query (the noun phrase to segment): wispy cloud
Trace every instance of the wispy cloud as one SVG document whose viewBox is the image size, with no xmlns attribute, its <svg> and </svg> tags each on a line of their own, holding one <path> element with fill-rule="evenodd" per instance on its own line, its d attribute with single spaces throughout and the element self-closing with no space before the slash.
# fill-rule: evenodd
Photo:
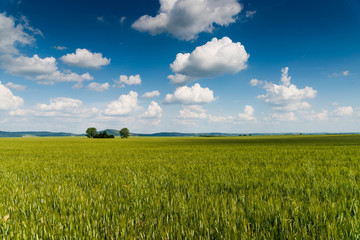
<svg viewBox="0 0 360 240">
<path fill-rule="evenodd" d="M 334 73 L 327 75 L 330 77 L 334 77 L 345 76 L 349 76 L 350 75 L 350 71 L 346 70 L 346 71 Z"/>
</svg>

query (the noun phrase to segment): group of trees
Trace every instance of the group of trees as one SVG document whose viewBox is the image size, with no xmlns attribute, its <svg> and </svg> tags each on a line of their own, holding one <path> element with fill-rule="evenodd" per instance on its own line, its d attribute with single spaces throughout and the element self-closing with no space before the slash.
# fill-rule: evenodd
<svg viewBox="0 0 360 240">
<path fill-rule="evenodd" d="M 106 131 L 103 131 L 98 133 L 96 128 L 92 127 L 91 127 L 86 130 L 86 136 L 89 138 L 115 138 L 115 136 L 113 135 L 108 135 Z M 122 128 L 119 133 L 121 138 L 128 138 L 130 134 L 129 130 L 126 128 Z"/>
</svg>

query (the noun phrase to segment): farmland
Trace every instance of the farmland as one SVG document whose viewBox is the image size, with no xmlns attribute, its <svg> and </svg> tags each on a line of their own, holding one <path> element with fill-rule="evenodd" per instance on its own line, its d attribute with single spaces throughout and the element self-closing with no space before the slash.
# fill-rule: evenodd
<svg viewBox="0 0 360 240">
<path fill-rule="evenodd" d="M 58 239 L 65 238 L 88 239 L 144 239 L 150 238 L 177 239 L 181 238 L 214 239 L 360 239 L 360 189 L 358 184 L 360 177 L 360 135 L 338 135 L 334 136 L 266 136 L 258 137 L 166 138 L 90 139 L 77 137 L 0 139 L 0 239 Z"/>
</svg>

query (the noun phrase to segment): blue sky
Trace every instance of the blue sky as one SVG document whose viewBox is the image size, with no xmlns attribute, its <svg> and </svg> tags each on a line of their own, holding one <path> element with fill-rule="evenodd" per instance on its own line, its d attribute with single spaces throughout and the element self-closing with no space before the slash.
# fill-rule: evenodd
<svg viewBox="0 0 360 240">
<path fill-rule="evenodd" d="M 184 0 L 84 1 L 2 0 L 0 7 L 0 131 L 44 130 L 83 133 L 89 126 L 99 129 L 128 127 L 131 131 L 148 133 L 161 131 L 210 132 L 214 131 L 243 133 L 262 132 L 359 132 L 360 120 L 359 92 L 360 38 L 360 4 L 358 0 L 306 1 L 276 0 L 272 1 L 202 0 Z"/>
</svg>

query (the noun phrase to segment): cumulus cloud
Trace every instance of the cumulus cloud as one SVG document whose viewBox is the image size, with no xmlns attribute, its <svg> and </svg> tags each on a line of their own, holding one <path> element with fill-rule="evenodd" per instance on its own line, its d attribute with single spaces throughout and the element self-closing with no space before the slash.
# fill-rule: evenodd
<svg viewBox="0 0 360 240">
<path fill-rule="evenodd" d="M 22 98 L 17 96 L 14 96 L 10 89 L 1 83 L 1 80 L 0 83 L 0 110 L 12 110 L 16 109 L 20 107 L 24 104 L 24 102 Z"/>
<path fill-rule="evenodd" d="M 287 67 L 284 68 L 280 71 L 282 72 L 281 77 L 281 81 L 284 86 L 288 87 L 290 84 L 291 78 L 292 77 L 288 76 L 288 72 L 289 68 Z"/>
<path fill-rule="evenodd" d="M 78 75 L 80 74 L 69 72 L 71 73 L 65 73 L 58 71 L 56 71 L 50 74 L 40 75 L 36 76 L 36 81 L 41 84 L 53 84 L 57 82 L 77 82 L 77 84 L 73 87 L 77 88 L 81 88 L 82 86 L 82 82 L 85 81 L 89 81 L 93 80 L 93 75 L 92 77 L 89 73 L 85 73 L 81 75 Z"/>
<path fill-rule="evenodd" d="M 197 105 L 194 105 L 190 106 L 185 106 L 184 109 L 179 111 L 179 113 L 178 118 L 183 119 L 203 119 L 207 118 L 207 111 L 201 106 Z"/>
<path fill-rule="evenodd" d="M 66 73 L 59 71 L 56 64 L 56 59 L 52 57 L 41 58 L 36 54 L 32 57 L 27 57 L 23 56 L 15 57 L 7 54 L 7 55 L 0 56 L 1 66 L 9 73 L 16 75 L 24 76 L 29 79 L 34 80 L 41 84 L 53 84 L 56 82 L 77 82 L 79 85 L 83 81 L 93 80 L 93 77 L 88 73 L 80 75 L 76 73 L 69 71 Z"/>
<path fill-rule="evenodd" d="M 295 111 L 307 109 L 311 106 L 308 102 L 304 101 L 304 99 L 311 99 L 316 97 L 317 91 L 310 87 L 306 87 L 302 89 L 297 88 L 295 85 L 290 83 L 291 78 L 288 74 L 288 67 L 282 69 L 281 81 L 280 85 L 270 82 L 253 79 L 249 83 L 253 86 L 261 85 L 265 89 L 267 93 L 263 95 L 259 95 L 258 98 L 262 100 L 266 103 L 272 106 L 274 110 L 285 111 Z"/>
<path fill-rule="evenodd" d="M 142 95 L 143 98 L 149 98 L 156 97 L 160 96 L 160 92 L 156 90 L 155 90 L 151 92 L 147 92 Z"/>
<path fill-rule="evenodd" d="M 323 121 L 329 120 L 328 119 L 328 114 L 329 114 L 327 110 L 322 110 L 321 112 L 317 114 L 317 116 L 318 120 Z"/>
<path fill-rule="evenodd" d="M 114 86 L 116 87 L 120 87 L 121 88 L 125 87 L 125 85 L 140 85 L 142 80 L 139 74 L 135 74 L 137 75 L 132 75 L 128 76 L 124 75 L 120 75 L 119 80 L 114 80 L 115 84 Z"/>
<path fill-rule="evenodd" d="M 107 105 L 107 107 L 104 112 L 107 115 L 126 115 L 135 110 L 138 108 L 137 101 L 138 94 L 136 92 L 130 91 L 128 95 L 122 95 L 116 100 Z"/>
<path fill-rule="evenodd" d="M 353 115 L 353 111 L 354 112 L 352 107 L 351 106 L 347 106 L 345 107 L 339 107 L 333 112 L 334 116 L 341 117 L 349 117 Z"/>
<path fill-rule="evenodd" d="M 110 86 L 109 83 L 105 83 L 101 84 L 96 82 L 93 82 L 91 83 L 86 87 L 90 90 L 99 92 L 103 92 L 109 89 Z"/>
<path fill-rule="evenodd" d="M 253 107 L 249 105 L 246 105 L 243 112 L 238 114 L 238 119 L 244 121 L 255 121 L 256 119 L 254 115 L 254 111 L 255 111 Z"/>
<path fill-rule="evenodd" d="M 319 113 L 313 111 L 309 113 L 305 113 L 305 119 L 312 121 L 327 121 L 329 118 L 329 111 L 324 109 L 321 112 L 317 112 Z"/>
<path fill-rule="evenodd" d="M 156 101 L 151 101 L 150 105 L 148 106 L 147 110 L 143 115 L 143 117 L 148 118 L 161 118 L 163 110 Z"/>
<path fill-rule="evenodd" d="M 35 107 L 35 109 L 43 111 L 63 111 L 72 112 L 72 110 L 81 106 L 82 105 L 82 101 L 77 99 L 73 99 L 64 97 L 60 97 L 58 98 L 53 98 L 50 100 L 50 104 L 37 104 Z"/>
<path fill-rule="evenodd" d="M 353 107 L 349 106 L 340 106 L 335 109 L 336 110 L 330 111 L 324 109 L 319 112 L 312 111 L 310 112 L 301 112 L 301 113 L 306 120 L 313 121 L 322 121 L 335 120 L 335 121 L 340 119 L 349 118 L 353 116 L 354 112 Z"/>
<path fill-rule="evenodd" d="M 56 59 L 52 57 L 41 58 L 36 54 L 32 57 L 27 57 L 23 56 L 15 57 L 11 55 L 7 54 L 7 55 L 0 56 L 0 60 L 3 68 L 9 73 L 16 75 L 29 76 L 49 74 L 57 70 Z"/>
<path fill-rule="evenodd" d="M 251 79 L 250 81 L 250 85 L 253 86 L 255 86 L 260 85 L 264 83 L 265 82 L 257 79 Z"/>
<path fill-rule="evenodd" d="M 184 106 L 182 110 L 179 111 L 179 114 L 176 119 L 177 120 L 176 122 L 184 125 L 195 124 L 195 120 L 200 119 L 207 119 L 209 123 L 217 123 L 234 122 L 232 121 L 238 118 L 231 116 L 218 116 L 210 114 L 210 113 L 200 105 L 191 105 L 189 106 Z"/>
<path fill-rule="evenodd" d="M 233 120 L 235 118 L 232 116 L 220 116 L 208 115 L 209 119 L 209 122 L 214 123 L 223 123 L 228 122 Z"/>
<path fill-rule="evenodd" d="M 247 62 L 250 55 L 245 51 L 244 46 L 239 42 L 233 42 L 229 37 L 224 37 L 221 39 L 214 38 L 202 46 L 197 47 L 192 53 L 178 53 L 174 62 L 170 66 L 171 70 L 176 74 L 168 76 L 173 84 L 185 84 L 192 80 L 217 76 L 227 73 L 236 73 L 247 68 Z"/>
<path fill-rule="evenodd" d="M 23 91 L 28 87 L 24 85 L 15 84 L 11 82 L 9 82 L 5 84 L 6 87 L 20 91 Z"/>
<path fill-rule="evenodd" d="M 208 88 L 203 88 L 197 83 L 193 85 L 195 86 L 189 87 L 185 86 L 179 87 L 175 90 L 174 94 L 167 94 L 165 98 L 164 103 L 173 104 L 177 104 L 175 103 L 186 105 L 191 105 L 204 104 L 209 103 L 215 100 L 213 93 L 213 91 Z"/>
<path fill-rule="evenodd" d="M 1 13 L 0 16 L 0 53 L 18 54 L 18 50 L 16 47 L 18 44 L 23 45 L 27 45 L 32 43 L 36 40 L 34 38 L 24 31 L 24 26 L 20 24 L 16 25 L 14 19 L 11 17 L 7 17 L 5 13 Z"/>
<path fill-rule="evenodd" d="M 196 39 L 200 32 L 212 32 L 215 24 L 222 26 L 226 26 L 236 21 L 236 16 L 242 9 L 242 7 L 237 0 L 160 0 L 160 8 L 158 14 L 154 17 L 147 15 L 143 16 L 133 23 L 132 27 L 141 32 L 148 32 L 152 35 L 155 35 L 163 33 L 168 33 L 177 38 L 183 40 L 189 40 Z"/>
<path fill-rule="evenodd" d="M 82 117 L 86 117 L 98 114 L 99 110 L 95 108 L 86 108 L 82 107 L 82 102 L 81 100 L 63 97 L 54 98 L 50 99 L 50 104 L 37 104 L 31 109 L 26 112 L 36 116 L 49 117 L 75 117 L 73 116 Z"/>
<path fill-rule="evenodd" d="M 27 110 L 20 108 L 13 110 L 8 112 L 9 116 L 25 116 L 28 112 Z"/>
<path fill-rule="evenodd" d="M 98 69 L 103 66 L 110 64 L 111 59 L 109 59 L 104 57 L 103 58 L 101 53 L 91 53 L 89 50 L 85 49 L 81 49 L 77 48 L 75 53 L 68 54 L 61 57 L 60 60 L 61 60 L 65 63 L 71 66 L 73 66 L 85 68 L 91 68 Z"/>
<path fill-rule="evenodd" d="M 297 120 L 296 116 L 294 112 L 288 112 L 286 113 L 274 113 L 271 115 L 272 119 L 279 121 L 295 121 Z"/>
</svg>

